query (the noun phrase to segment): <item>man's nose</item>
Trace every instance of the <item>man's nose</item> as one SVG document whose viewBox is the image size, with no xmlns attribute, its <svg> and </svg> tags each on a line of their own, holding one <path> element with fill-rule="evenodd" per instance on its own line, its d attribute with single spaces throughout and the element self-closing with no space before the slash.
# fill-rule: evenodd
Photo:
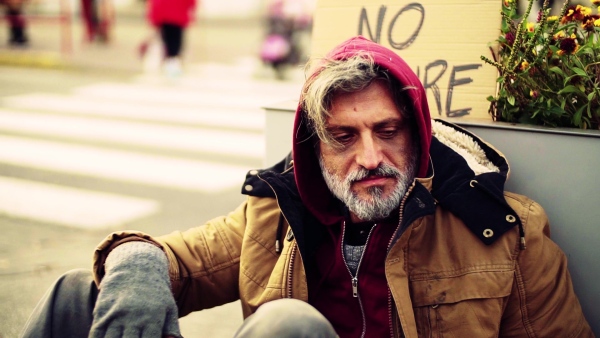
<svg viewBox="0 0 600 338">
<path fill-rule="evenodd" d="M 370 137 L 365 137 L 361 142 L 361 146 L 358 150 L 357 159 L 358 164 L 368 170 L 376 169 L 380 164 L 382 160 L 383 155 L 380 146 Z"/>
</svg>

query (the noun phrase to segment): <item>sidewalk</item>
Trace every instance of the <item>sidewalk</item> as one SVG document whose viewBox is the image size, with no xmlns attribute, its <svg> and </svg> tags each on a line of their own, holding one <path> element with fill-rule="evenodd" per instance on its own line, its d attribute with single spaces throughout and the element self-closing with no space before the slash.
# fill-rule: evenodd
<svg viewBox="0 0 600 338">
<path fill-rule="evenodd" d="M 0 66 L 5 65 L 47 68 L 68 68 L 86 70 L 129 72 L 137 73 L 142 70 L 142 63 L 137 49 L 143 40 L 152 34 L 152 30 L 145 20 L 143 3 L 138 3 L 118 10 L 109 43 L 88 43 L 83 40 L 83 25 L 78 15 L 73 16 L 70 27 L 70 34 L 61 33 L 61 28 L 58 20 L 29 20 L 28 29 L 31 45 L 27 48 L 10 48 L 7 44 L 7 28 L 0 26 Z M 184 63 L 215 62 L 231 62 L 242 57 L 255 56 L 264 31 L 260 17 L 245 17 L 243 18 L 200 18 L 188 28 L 185 34 L 184 55 Z M 65 35 L 70 35 L 71 39 L 63 40 Z M 6 22 L 0 21 L 5 26 Z"/>
</svg>

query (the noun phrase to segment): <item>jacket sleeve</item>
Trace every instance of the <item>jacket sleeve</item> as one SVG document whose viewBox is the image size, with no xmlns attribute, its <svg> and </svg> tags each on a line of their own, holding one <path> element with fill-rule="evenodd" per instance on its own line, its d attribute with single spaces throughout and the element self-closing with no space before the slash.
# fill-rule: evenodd
<svg viewBox="0 0 600 338">
<path fill-rule="evenodd" d="M 246 214 L 247 202 L 243 202 L 238 208 L 226 216 L 217 217 L 202 225 L 183 232 L 177 231 L 165 236 L 155 238 L 163 247 L 168 256 L 170 264 L 169 270 L 174 295 L 179 308 L 179 316 L 184 316 L 193 311 L 209 308 L 231 302 L 239 299 L 238 285 L 240 257 L 243 237 L 246 225 Z"/>
<path fill-rule="evenodd" d="M 567 259 L 562 250 L 551 240 L 548 220 L 544 210 L 539 204 L 529 200 L 529 203 L 515 210 L 521 210 L 520 217 L 525 229 L 527 248 L 518 252 L 514 283 L 502 321 L 500 337 L 595 337 L 583 314 L 579 301 L 574 291 L 570 275 L 567 266 Z"/>
<path fill-rule="evenodd" d="M 104 273 L 104 261 L 113 248 L 128 241 L 145 241 L 153 244 L 163 249 L 169 259 L 169 272 L 173 291 L 179 310 L 179 317 L 184 316 L 193 311 L 212 307 L 228 303 L 239 299 L 238 285 L 240 256 L 243 234 L 245 230 L 246 222 L 245 213 L 248 202 L 243 202 L 237 209 L 227 215 L 215 218 L 202 225 L 183 232 L 177 231 L 167 235 L 158 237 L 153 237 L 140 232 L 117 232 L 110 235 L 98 246 L 94 255 L 94 274 L 95 282 L 99 285 Z"/>
</svg>

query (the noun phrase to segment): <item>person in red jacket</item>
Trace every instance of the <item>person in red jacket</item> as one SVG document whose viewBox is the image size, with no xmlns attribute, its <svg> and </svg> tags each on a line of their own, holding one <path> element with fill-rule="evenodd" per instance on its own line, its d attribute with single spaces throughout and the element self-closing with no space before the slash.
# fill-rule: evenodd
<svg viewBox="0 0 600 338">
<path fill-rule="evenodd" d="M 149 21 L 159 32 L 164 46 L 165 54 L 165 58 L 163 63 L 166 72 L 170 75 L 179 75 L 181 71 L 181 53 L 183 49 L 184 33 L 185 30 L 194 17 L 194 13 L 196 6 L 196 0 L 148 0 L 147 16 Z"/>
</svg>

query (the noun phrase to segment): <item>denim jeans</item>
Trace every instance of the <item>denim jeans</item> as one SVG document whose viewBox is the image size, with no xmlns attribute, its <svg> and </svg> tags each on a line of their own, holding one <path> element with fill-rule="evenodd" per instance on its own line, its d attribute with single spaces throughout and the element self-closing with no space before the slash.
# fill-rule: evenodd
<svg viewBox="0 0 600 338">
<path fill-rule="evenodd" d="M 45 294 L 32 313 L 21 334 L 22 338 L 77 337 L 87 337 L 93 320 L 93 309 L 98 293 L 91 272 L 87 270 L 72 270 L 60 277 Z M 333 338 L 337 336 L 331 324 L 315 308 L 304 302 L 293 299 L 281 299 L 266 303 L 244 321 L 234 337 L 239 338 L 259 337 L 264 338 L 276 337 L 281 338 Z"/>
</svg>

